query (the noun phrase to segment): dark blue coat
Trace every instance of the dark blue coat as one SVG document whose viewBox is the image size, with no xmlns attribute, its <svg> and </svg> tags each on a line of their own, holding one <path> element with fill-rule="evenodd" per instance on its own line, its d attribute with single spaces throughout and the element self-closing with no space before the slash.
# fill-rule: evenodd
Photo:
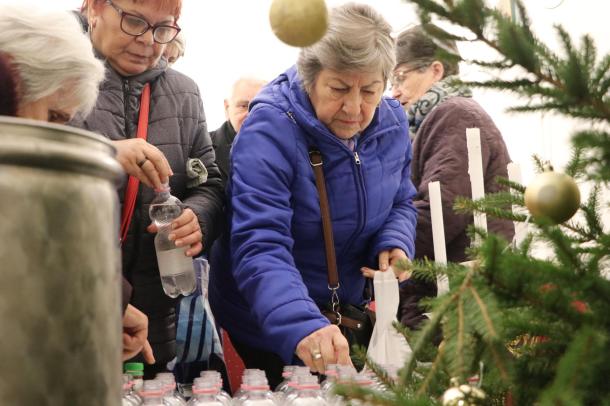
<svg viewBox="0 0 610 406">
<path fill-rule="evenodd" d="M 410 179 L 411 149 L 405 112 L 396 100 L 383 98 L 370 125 L 360 136 L 354 153 L 319 121 L 293 67 L 265 87 L 252 103 L 251 111 L 235 141 L 231 154 L 231 180 L 227 190 L 229 198 L 228 217 L 231 233 L 213 247 L 209 297 L 212 308 L 219 322 L 236 341 L 280 355 L 287 364 L 291 362 L 298 342 L 307 335 L 329 324 L 316 305 L 330 302 L 318 195 L 308 155 L 309 146 L 314 145 L 322 152 L 340 279 L 340 299 L 342 303 L 360 304 L 363 300 L 364 279 L 359 269 L 366 264 L 377 269 L 377 256 L 380 251 L 397 247 L 413 257 L 416 214 L 412 201 L 415 191 Z"/>
</svg>

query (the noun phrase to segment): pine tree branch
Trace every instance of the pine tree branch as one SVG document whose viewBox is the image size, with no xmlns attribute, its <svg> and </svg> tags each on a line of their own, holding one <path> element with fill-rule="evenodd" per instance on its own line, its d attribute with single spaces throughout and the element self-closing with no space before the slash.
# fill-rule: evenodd
<svg viewBox="0 0 610 406">
<path fill-rule="evenodd" d="M 429 385 L 440 365 L 444 354 L 444 346 L 439 346 L 437 354 L 432 364 L 430 369 L 426 375 L 426 376 L 416 393 L 416 395 L 421 396 L 425 395 L 428 389 Z"/>
<path fill-rule="evenodd" d="M 462 382 L 466 379 L 464 360 L 464 338 L 465 334 L 464 321 L 464 313 L 462 296 L 460 295 L 457 299 L 457 314 L 458 320 L 457 343 L 457 361 L 458 359 L 457 375 Z"/>
<path fill-rule="evenodd" d="M 425 324 L 412 348 L 414 356 L 409 361 L 406 367 L 401 370 L 400 375 L 400 384 L 406 386 L 411 377 L 416 366 L 416 355 L 421 353 L 424 347 L 428 344 L 439 325 L 443 317 L 449 309 L 451 305 L 457 301 L 460 296 L 465 290 L 475 271 L 473 267 L 467 271 L 462 283 L 455 293 L 440 297 L 441 301 L 436 305 L 433 313 L 429 321 Z"/>
<path fill-rule="evenodd" d="M 517 0 L 518 6 L 522 13 L 523 24 L 517 24 L 497 11 L 486 7 L 482 1 L 466 0 L 453 4 L 446 3 L 446 7 L 429 0 L 408 0 L 418 6 L 418 13 L 423 20 L 430 21 L 430 14 L 435 14 L 457 25 L 467 28 L 476 36 L 475 40 L 483 43 L 503 56 L 510 64 L 519 65 L 536 78 L 530 87 L 507 83 L 501 89 L 511 89 L 531 95 L 532 93 L 550 97 L 556 101 L 544 103 L 549 107 L 553 104 L 560 105 L 565 113 L 577 117 L 583 117 L 600 120 L 610 121 L 610 104 L 604 101 L 605 94 L 591 91 L 597 85 L 582 74 L 594 54 L 591 50 L 592 46 L 590 39 L 583 39 L 586 48 L 582 56 L 575 52 L 571 40 L 563 28 L 557 26 L 556 30 L 564 47 L 567 58 L 563 61 L 542 44 L 528 27 L 529 21 L 526 11 L 521 2 Z M 491 25 L 491 19 L 495 23 L 494 27 L 495 39 L 488 38 L 485 28 Z M 537 83 L 546 83 L 554 94 L 550 95 Z M 484 87 L 494 87 L 493 84 L 480 85 Z M 570 103 L 579 107 L 569 109 Z"/>
<path fill-rule="evenodd" d="M 509 187 L 511 189 L 521 194 L 522 195 L 525 191 L 525 186 L 520 183 L 514 182 L 506 178 L 498 176 L 495 179 L 497 183 L 503 186 Z"/>
<path fill-rule="evenodd" d="M 495 362 L 495 366 L 499 369 L 501 377 L 507 385 L 510 384 L 510 379 L 508 371 L 500 355 L 495 347 L 496 343 L 494 342 L 499 339 L 497 332 L 496 332 L 484 302 L 482 300 L 474 288 L 470 286 L 471 293 L 475 299 L 487 326 L 487 328 L 491 336 L 494 340 L 489 342 L 489 348 L 491 352 Z"/>
</svg>

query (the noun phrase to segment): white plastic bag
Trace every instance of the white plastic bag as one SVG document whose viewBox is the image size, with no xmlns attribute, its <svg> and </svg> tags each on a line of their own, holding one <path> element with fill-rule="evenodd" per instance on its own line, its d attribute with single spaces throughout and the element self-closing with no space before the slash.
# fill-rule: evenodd
<svg viewBox="0 0 610 406">
<path fill-rule="evenodd" d="M 407 360 L 412 356 L 412 351 L 404 336 L 397 331 L 392 324 L 396 320 L 396 316 L 399 304 L 399 291 L 398 282 L 392 269 L 391 268 L 384 272 L 375 272 L 374 285 L 376 308 L 376 321 L 368 348 L 367 355 L 378 364 L 382 366 L 394 366 L 398 368 L 402 368 Z"/>
</svg>

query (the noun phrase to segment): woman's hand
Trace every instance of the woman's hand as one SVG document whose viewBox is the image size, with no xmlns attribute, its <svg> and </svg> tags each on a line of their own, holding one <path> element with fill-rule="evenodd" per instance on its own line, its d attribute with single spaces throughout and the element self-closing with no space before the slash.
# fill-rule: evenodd
<svg viewBox="0 0 610 406">
<path fill-rule="evenodd" d="M 346 339 L 336 325 L 330 325 L 320 329 L 305 337 L 298 344 L 296 350 L 296 355 L 314 372 L 325 373 L 326 365 L 333 364 L 352 365 L 349 353 L 349 346 Z"/>
<path fill-rule="evenodd" d="M 389 267 L 393 265 L 400 260 L 410 261 L 406 254 L 403 250 L 398 248 L 394 248 L 394 249 L 382 251 L 378 257 L 379 267 L 379 271 L 386 271 Z M 410 272 L 397 269 L 393 267 L 395 274 L 399 281 L 404 281 L 410 277 Z M 366 267 L 362 267 L 361 271 L 364 276 L 368 278 L 373 278 L 376 271 L 370 268 Z"/>
<path fill-rule="evenodd" d="M 148 186 L 156 190 L 160 189 L 162 184 L 168 182 L 169 176 L 173 175 L 171 168 L 164 154 L 156 147 L 139 138 L 134 138 L 125 140 L 113 141 L 113 145 L 117 150 L 117 159 L 127 174 L 135 177 Z"/>
<path fill-rule="evenodd" d="M 195 214 L 190 208 L 186 208 L 171 224 L 172 229 L 169 235 L 169 239 L 176 242 L 174 243 L 179 247 L 190 246 L 186 251 L 186 255 L 191 257 L 200 253 L 203 247 L 202 242 L 203 235 L 197 218 Z M 147 229 L 149 233 L 155 233 L 159 230 L 153 222 Z"/>
<path fill-rule="evenodd" d="M 147 339 L 148 331 L 148 320 L 146 315 L 130 304 L 128 304 L 123 317 L 123 353 L 122 357 L 123 361 L 127 360 L 132 358 L 141 352 L 144 359 L 148 364 L 154 364 L 155 362 L 152 349 Z"/>
</svg>

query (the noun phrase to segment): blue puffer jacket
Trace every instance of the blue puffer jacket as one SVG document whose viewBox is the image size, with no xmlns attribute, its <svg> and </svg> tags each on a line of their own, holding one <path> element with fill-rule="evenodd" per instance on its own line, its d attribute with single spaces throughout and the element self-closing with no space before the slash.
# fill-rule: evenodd
<svg viewBox="0 0 610 406">
<path fill-rule="evenodd" d="M 218 321 L 236 341 L 280 355 L 287 364 L 292 361 L 297 344 L 304 337 L 329 324 L 316 305 L 330 303 L 318 195 L 308 155 L 309 146 L 315 145 L 322 153 L 336 248 L 340 285 L 339 294 L 342 303 L 360 304 L 363 300 L 364 280 L 359 269 L 365 265 L 376 267 L 379 251 L 398 247 L 413 257 L 416 214 L 412 201 L 415 191 L 410 179 L 411 149 L 405 112 L 396 100 L 383 98 L 369 127 L 360 136 L 354 153 L 319 121 L 293 67 L 265 87 L 252 103 L 251 111 L 233 145 L 231 160 L 231 180 L 228 187 L 230 235 L 218 241 L 212 250 L 209 300 Z"/>
</svg>

